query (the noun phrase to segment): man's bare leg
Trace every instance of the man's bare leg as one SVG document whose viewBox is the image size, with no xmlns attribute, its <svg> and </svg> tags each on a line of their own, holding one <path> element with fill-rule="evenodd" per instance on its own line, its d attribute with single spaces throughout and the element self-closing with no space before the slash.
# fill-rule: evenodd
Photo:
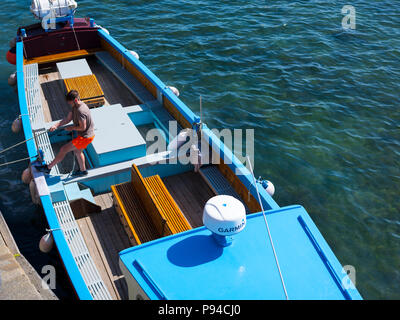
<svg viewBox="0 0 400 320">
<path fill-rule="evenodd" d="M 68 153 L 76 149 L 72 142 L 70 142 L 61 147 L 61 148 L 59 152 L 51 163 L 47 165 L 43 165 L 35 166 L 37 170 L 46 174 L 49 174 L 52 168 L 62 161 Z"/>
<path fill-rule="evenodd" d="M 85 157 L 83 151 L 84 150 L 81 150 L 76 148 L 73 150 L 78 162 L 80 169 L 81 172 L 86 171 Z"/>
<path fill-rule="evenodd" d="M 59 152 L 56 156 L 54 160 L 48 165 L 48 167 L 51 171 L 52 168 L 63 160 L 67 154 L 77 148 L 70 142 L 61 147 L 61 148 Z"/>
</svg>

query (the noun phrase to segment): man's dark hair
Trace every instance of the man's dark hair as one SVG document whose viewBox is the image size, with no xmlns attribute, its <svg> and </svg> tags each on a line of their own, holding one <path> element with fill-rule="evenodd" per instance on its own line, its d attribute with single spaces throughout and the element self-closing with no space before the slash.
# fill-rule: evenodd
<svg viewBox="0 0 400 320">
<path fill-rule="evenodd" d="M 76 99 L 80 99 L 78 91 L 74 90 L 71 90 L 71 91 L 67 93 L 66 98 L 67 101 L 74 101 Z"/>
</svg>

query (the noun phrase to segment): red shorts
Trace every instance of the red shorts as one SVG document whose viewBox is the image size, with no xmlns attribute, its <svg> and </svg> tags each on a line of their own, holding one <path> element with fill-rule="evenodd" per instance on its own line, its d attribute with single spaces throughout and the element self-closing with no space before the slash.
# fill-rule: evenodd
<svg viewBox="0 0 400 320">
<path fill-rule="evenodd" d="M 79 136 L 78 137 L 72 140 L 72 143 L 77 149 L 82 150 L 86 149 L 89 144 L 94 140 L 94 136 L 89 138 L 86 138 Z"/>
</svg>

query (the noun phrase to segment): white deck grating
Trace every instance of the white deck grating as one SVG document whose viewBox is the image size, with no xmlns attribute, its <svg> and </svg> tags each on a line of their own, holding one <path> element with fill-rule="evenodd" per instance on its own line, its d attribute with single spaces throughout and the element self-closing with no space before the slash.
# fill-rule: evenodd
<svg viewBox="0 0 400 320">
<path fill-rule="evenodd" d="M 65 238 L 83 278 L 94 300 L 108 300 L 112 299 L 101 277 L 89 252 L 79 228 L 77 224 L 69 204 L 67 201 L 61 201 L 53 204 L 55 211 Z"/>
<path fill-rule="evenodd" d="M 54 154 L 51 145 L 50 140 L 45 128 L 45 123 L 41 98 L 38 67 L 38 64 L 31 64 L 24 66 L 24 75 L 27 104 L 32 130 L 35 137 L 36 148 L 43 151 L 44 155 L 44 159 L 46 163 L 50 163 L 54 158 Z M 57 166 L 53 170 L 52 174 L 59 174 L 59 170 Z"/>
<path fill-rule="evenodd" d="M 38 64 L 30 64 L 25 66 L 24 67 L 25 87 L 27 103 L 28 110 L 31 121 L 32 131 L 45 128 L 45 123 L 43 109 L 41 100 L 41 96 L 39 80 Z"/>
</svg>

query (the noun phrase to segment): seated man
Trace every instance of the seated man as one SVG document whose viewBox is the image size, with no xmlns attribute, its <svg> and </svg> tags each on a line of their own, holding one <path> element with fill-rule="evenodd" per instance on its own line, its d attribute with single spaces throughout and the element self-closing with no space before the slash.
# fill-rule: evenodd
<svg viewBox="0 0 400 320">
<path fill-rule="evenodd" d="M 94 124 L 88 106 L 80 100 L 79 93 L 75 90 L 71 90 L 66 96 L 66 100 L 71 107 L 71 111 L 65 118 L 49 129 L 50 133 L 56 130 L 60 127 L 67 124 L 72 120 L 74 126 L 66 127 L 65 130 L 70 131 L 77 131 L 77 137 L 62 147 L 53 161 L 47 165 L 36 166 L 37 170 L 46 174 L 49 174 L 52 168 L 64 159 L 67 153 L 73 151 L 78 161 L 80 169 L 73 173 L 74 176 L 84 176 L 88 174 L 85 163 L 85 157 L 83 151 L 94 139 Z"/>
</svg>

